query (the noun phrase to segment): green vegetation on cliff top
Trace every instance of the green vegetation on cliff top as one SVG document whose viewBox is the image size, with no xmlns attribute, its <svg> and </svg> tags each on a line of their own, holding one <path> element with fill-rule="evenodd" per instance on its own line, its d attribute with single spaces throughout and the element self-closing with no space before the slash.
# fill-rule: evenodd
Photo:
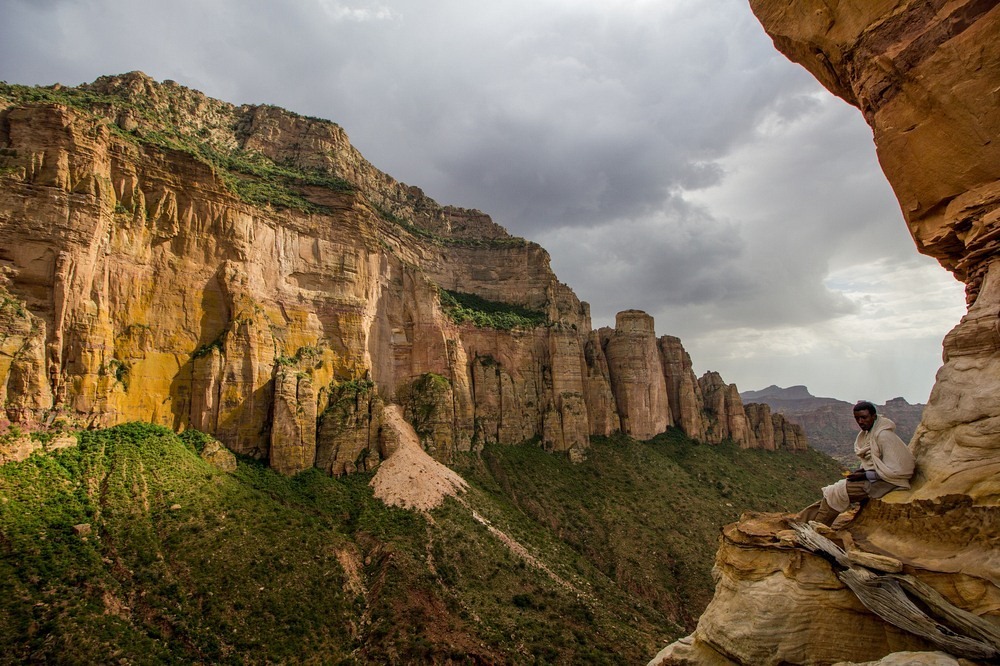
<svg viewBox="0 0 1000 666">
<path fill-rule="evenodd" d="M 439 296 L 443 311 L 456 323 L 470 322 L 478 327 L 502 330 L 511 330 L 517 328 L 532 328 L 543 325 L 548 321 L 545 313 L 514 304 L 489 300 L 473 294 L 439 289 Z"/>
<path fill-rule="evenodd" d="M 0 83 L 0 97 L 26 104 L 56 103 L 65 105 L 101 118 L 110 131 L 130 142 L 182 152 L 213 167 L 230 191 L 247 203 L 258 206 L 270 206 L 314 212 L 329 212 L 329 208 L 309 200 L 302 190 L 307 186 L 338 192 L 349 192 L 354 189 L 347 181 L 321 169 L 300 167 L 290 163 L 280 163 L 258 153 L 214 145 L 204 136 L 184 130 L 178 123 L 180 102 L 157 105 L 140 95 L 102 93 L 85 87 L 37 87 Z M 126 130 L 110 120 L 125 110 L 139 120 L 132 129 Z M 166 96 L 173 88 L 161 85 L 160 89 Z"/>
<path fill-rule="evenodd" d="M 837 467 L 821 454 L 750 451 L 694 444 L 675 431 L 643 444 L 623 438 L 595 440 L 585 463 L 575 465 L 534 445 L 488 447 L 479 454 L 460 454 L 452 465 L 471 483 L 470 490 L 425 517 L 385 506 L 373 497 L 366 473 L 335 480 L 314 470 L 286 479 L 253 460 L 240 459 L 236 473 L 223 473 L 206 464 L 195 452 L 196 432 L 179 437 L 156 425 L 130 424 L 79 434 L 80 446 L 0 467 L 0 663 L 283 663 L 641 663 L 690 628 L 711 594 L 710 572 L 720 526 L 745 509 L 791 509 L 810 502 Z M 522 546 L 542 569 L 504 544 L 505 538 Z"/>
<path fill-rule="evenodd" d="M 242 113 L 231 105 L 204 97 L 199 93 L 177 85 L 156 84 L 159 97 L 155 102 L 144 95 L 130 92 L 126 85 L 116 92 L 102 92 L 90 86 L 70 87 L 58 85 L 45 87 L 10 84 L 0 81 L 0 109 L 4 100 L 20 104 L 61 104 L 83 112 L 97 119 L 115 135 L 133 144 L 180 152 L 211 167 L 232 194 L 247 204 L 323 214 L 333 213 L 330 207 L 317 201 L 316 192 L 350 193 L 356 190 L 351 183 L 330 170 L 298 165 L 294 159 L 276 160 L 260 153 L 233 146 L 240 143 Z M 518 237 L 486 238 L 440 235 L 371 203 L 373 208 L 381 218 L 427 241 L 444 246 L 501 248 L 527 246 L 529 241 Z M 215 107 L 226 111 L 200 121 L 197 127 L 190 125 L 195 116 L 183 110 L 191 105 L 191 98 L 214 103 Z M 280 113 L 335 127 L 333 122 L 280 109 Z M 230 139 L 226 144 L 212 140 L 212 124 Z M 0 175 L 16 169 L 0 165 Z M 130 122 L 124 125 L 120 119 L 124 111 Z"/>
</svg>

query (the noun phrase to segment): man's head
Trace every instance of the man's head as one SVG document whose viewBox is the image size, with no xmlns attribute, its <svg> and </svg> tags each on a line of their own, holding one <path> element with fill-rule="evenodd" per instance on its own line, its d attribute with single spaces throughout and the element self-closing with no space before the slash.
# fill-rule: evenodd
<svg viewBox="0 0 1000 666">
<path fill-rule="evenodd" d="M 873 426 L 876 419 L 876 408 L 871 402 L 865 401 L 859 401 L 853 408 L 853 412 L 855 420 L 859 426 L 864 431 L 870 431 Z"/>
</svg>

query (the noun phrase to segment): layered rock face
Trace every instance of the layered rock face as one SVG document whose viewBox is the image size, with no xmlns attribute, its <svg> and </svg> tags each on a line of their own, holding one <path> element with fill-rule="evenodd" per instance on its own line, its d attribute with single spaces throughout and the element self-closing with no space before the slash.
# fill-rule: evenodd
<svg viewBox="0 0 1000 666">
<path fill-rule="evenodd" d="M 547 254 L 540 247 L 512 237 L 482 213 L 443 207 L 373 168 L 351 146 L 338 126 L 267 107 L 234 107 L 181 87 L 134 74 L 102 79 L 60 103 L 23 103 L 8 89 L 0 132 L 3 184 L 0 197 L 0 264 L 9 275 L 9 308 L 2 381 L 8 418 L 30 426 L 58 408 L 91 426 L 136 419 L 209 431 L 237 452 L 268 458 L 277 469 L 290 474 L 318 462 L 332 471 L 359 465 L 337 443 L 317 441 L 317 414 L 325 413 L 331 392 L 345 382 L 370 378 L 380 395 L 392 401 L 428 372 L 446 378 L 452 396 L 429 443 L 443 456 L 472 444 L 476 416 L 469 347 L 479 347 L 480 330 L 456 326 L 441 312 L 438 289 L 458 289 L 542 312 L 552 325 L 522 333 L 492 330 L 490 349 L 511 348 L 504 370 L 520 403 L 535 405 L 514 425 L 515 401 L 503 406 L 510 441 L 541 435 L 558 451 L 584 446 L 590 428 L 582 402 L 581 345 L 558 331 L 590 329 L 586 307 L 549 271 Z M 154 114 L 166 115 L 175 134 L 164 139 Z M 207 151 L 182 142 L 190 134 L 206 142 Z"/>
<path fill-rule="evenodd" d="M 600 329 L 602 345 L 609 366 L 615 369 L 612 375 L 612 390 L 619 410 L 622 432 L 637 439 L 649 439 L 673 424 L 665 380 L 657 345 L 652 317 L 641 311 L 631 310 L 617 314 L 615 329 Z"/>
<path fill-rule="evenodd" d="M 700 385 L 695 376 L 690 356 L 684 349 L 679 338 L 667 335 L 660 338 L 659 343 L 660 358 L 663 368 L 665 381 L 670 402 L 670 409 L 678 426 L 692 438 L 702 440 L 708 432 L 708 424 L 704 408 L 704 399 Z"/>
<path fill-rule="evenodd" d="M 656 340 L 651 316 L 631 310 L 620 315 L 615 329 L 592 332 L 588 307 L 553 276 L 545 250 L 509 234 L 482 212 L 445 207 L 374 168 L 354 149 L 339 126 L 266 106 L 237 107 L 169 82 L 158 84 L 138 72 L 71 89 L 0 86 L 0 391 L 7 420 L 31 429 L 61 418 L 91 427 L 136 420 L 204 430 L 238 453 L 264 458 L 286 475 L 314 466 L 335 474 L 374 468 L 393 445 L 383 433 L 383 407 L 397 403 L 430 454 L 442 460 L 486 443 L 512 444 L 537 437 L 547 449 L 580 457 L 590 437 L 622 431 L 640 438 L 651 438 L 676 422 L 698 440 L 774 448 L 777 443 L 752 441 L 746 428 L 707 429 L 704 403 L 688 357 L 677 338 Z M 444 302 L 472 294 L 484 320 L 458 318 Z M 725 401 L 726 419 L 737 421 L 743 406 Z"/>
<path fill-rule="evenodd" d="M 873 129 L 879 160 L 900 202 L 903 214 L 920 251 L 937 259 L 967 285 L 968 302 L 973 303 L 1000 245 L 996 232 L 1000 199 L 1000 148 L 992 139 L 1000 122 L 1000 108 L 995 97 L 1000 54 L 993 46 L 999 34 L 996 3 L 973 0 L 921 2 L 914 0 L 843 4 L 833 7 L 821 0 L 798 3 L 793 7 L 771 0 L 751 0 L 750 5 L 781 52 L 810 71 L 829 90 L 859 108 Z"/>
<path fill-rule="evenodd" d="M 771 413 L 772 428 L 774 432 L 775 444 L 777 448 L 795 451 L 803 451 L 809 448 L 809 444 L 806 432 L 803 427 L 786 419 L 782 414 Z M 748 416 L 753 424 L 753 417 Z M 767 448 L 762 445 L 761 448 Z"/>
<path fill-rule="evenodd" d="M 44 410 L 53 404 L 50 387 L 45 378 L 45 351 L 46 329 L 45 322 L 35 316 L 17 299 L 11 296 L 4 285 L 0 283 L 0 379 L 5 379 L 0 384 L 0 403 L 6 407 L 6 416 L 12 421 L 29 427 L 37 425 Z"/>
<path fill-rule="evenodd" d="M 837 577 L 826 560 L 794 547 L 776 536 L 787 530 L 787 525 L 775 515 L 750 515 L 724 528 L 713 571 L 716 581 L 716 595 L 700 619 L 695 634 L 672 645 L 650 662 L 651 666 L 671 664 L 724 666 L 768 664 L 827 664 L 868 661 L 863 655 L 931 649 L 928 643 L 885 623 L 863 621 L 869 614 L 863 604 Z"/>
<path fill-rule="evenodd" d="M 935 257 L 967 285 L 969 312 L 944 340 L 944 363 L 911 444 L 918 465 L 911 491 L 897 491 L 865 506 L 853 521 L 839 522 L 833 539 L 900 561 L 903 572 L 930 586 L 957 607 L 1000 627 L 1000 572 L 996 544 L 1000 496 L 1000 265 L 1000 147 L 994 139 L 1000 129 L 1000 48 L 1000 9 L 994 1 L 921 2 L 902 0 L 869 3 L 789 2 L 751 0 L 751 5 L 778 49 L 813 73 L 828 89 L 860 108 L 873 130 L 880 160 L 920 251 Z M 749 517 L 725 530 L 717 561 L 718 588 L 695 633 L 657 656 L 655 664 L 754 664 L 868 662 L 895 652 L 932 649 L 930 643 L 900 630 L 862 607 L 825 561 L 783 540 L 784 520 Z"/>
<path fill-rule="evenodd" d="M 711 442 L 720 442 L 726 439 L 749 445 L 754 439 L 736 384 L 726 384 L 717 372 L 708 372 L 698 380 L 704 400 L 707 422 L 705 440 Z"/>
<path fill-rule="evenodd" d="M 919 496 L 929 498 L 960 492 L 983 502 L 995 503 L 1000 495 L 987 478 L 1000 467 L 1000 336 L 997 332 L 1000 299 L 997 260 L 1000 255 L 1000 147 L 994 139 L 1000 127 L 1000 107 L 995 96 L 1000 83 L 1000 9 L 995 3 L 978 1 L 859 3 L 830 8 L 826 2 L 806 2 L 792 11 L 784 3 L 754 0 L 751 4 L 780 51 L 809 70 L 832 91 L 859 107 L 872 127 L 880 161 L 899 200 L 905 218 L 920 251 L 934 257 L 966 284 L 970 311 L 944 341 L 944 363 L 913 442 L 921 470 Z"/>
</svg>

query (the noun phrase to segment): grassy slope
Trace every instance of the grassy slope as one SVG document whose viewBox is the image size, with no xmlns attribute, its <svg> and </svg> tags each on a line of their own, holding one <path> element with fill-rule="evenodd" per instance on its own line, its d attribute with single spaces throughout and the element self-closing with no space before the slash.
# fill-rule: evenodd
<svg viewBox="0 0 1000 666">
<path fill-rule="evenodd" d="M 623 440 L 597 440 L 586 463 L 575 465 L 532 446 L 492 447 L 453 463 L 473 485 L 468 493 L 435 511 L 430 519 L 384 506 L 372 497 L 366 474 L 335 480 L 313 471 L 288 480 L 251 461 L 241 461 L 235 474 L 220 473 L 198 458 L 191 443 L 155 426 L 133 424 L 81 434 L 80 447 L 0 467 L 0 663 L 46 662 L 215 663 L 311 662 L 316 663 L 640 663 L 689 627 L 711 594 L 710 569 L 719 527 L 745 509 L 793 508 L 812 500 L 819 485 L 836 473 L 833 463 L 817 454 L 766 453 L 696 445 L 673 433 L 646 444 Z M 524 548 L 545 570 L 512 551 L 487 524 Z M 91 535 L 75 535 L 73 525 L 91 523 Z"/>
<path fill-rule="evenodd" d="M 620 438 L 595 440 L 585 463 L 573 466 L 534 447 L 490 447 L 458 468 L 464 476 L 499 500 L 513 503 L 523 514 L 544 527 L 601 570 L 626 591 L 690 630 L 715 589 L 710 574 L 720 526 L 737 519 L 742 511 L 792 511 L 816 500 L 819 488 L 837 477 L 839 467 L 832 460 L 814 451 L 799 453 L 741 450 L 730 443 L 717 446 L 698 445 L 674 430 L 645 443 Z"/>
</svg>

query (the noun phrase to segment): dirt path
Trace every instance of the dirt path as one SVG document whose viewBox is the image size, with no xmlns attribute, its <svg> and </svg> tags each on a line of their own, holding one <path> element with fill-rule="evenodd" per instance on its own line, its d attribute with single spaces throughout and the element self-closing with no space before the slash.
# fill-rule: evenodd
<svg viewBox="0 0 1000 666">
<path fill-rule="evenodd" d="M 538 569 L 548 576 L 554 582 L 578 596 L 587 596 L 576 587 L 556 574 L 547 566 L 531 554 L 528 549 L 515 539 L 493 525 L 476 511 L 470 509 L 474 520 L 486 527 L 489 532 L 508 548 L 513 554 L 522 559 L 529 565 Z"/>
<path fill-rule="evenodd" d="M 424 511 L 428 511 L 440 505 L 446 496 L 454 496 L 467 488 L 466 482 L 456 473 L 427 454 L 421 446 L 417 435 L 410 424 L 406 422 L 398 405 L 390 405 L 385 408 L 385 426 L 391 428 L 398 438 L 399 446 L 379 468 L 371 483 L 375 496 L 388 505 Z"/>
</svg>

